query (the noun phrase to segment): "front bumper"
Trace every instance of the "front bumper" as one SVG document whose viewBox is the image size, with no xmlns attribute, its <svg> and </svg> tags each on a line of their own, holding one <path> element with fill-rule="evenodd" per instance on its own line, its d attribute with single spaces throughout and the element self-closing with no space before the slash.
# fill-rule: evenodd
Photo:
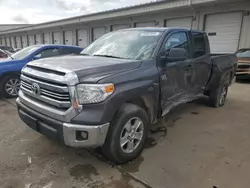
<svg viewBox="0 0 250 188">
<path fill-rule="evenodd" d="M 104 144 L 109 127 L 109 123 L 98 125 L 87 125 L 75 124 L 65 123 L 51 118 L 33 110 L 28 107 L 20 102 L 19 97 L 16 102 L 17 102 L 17 106 L 19 115 L 23 122 L 24 122 L 30 127 L 40 133 L 52 139 L 55 139 L 63 143 L 68 146 L 73 147 L 81 147 L 85 148 L 89 147 L 93 148 L 102 146 Z M 86 137 L 81 137 L 81 133 L 85 133 Z"/>
</svg>

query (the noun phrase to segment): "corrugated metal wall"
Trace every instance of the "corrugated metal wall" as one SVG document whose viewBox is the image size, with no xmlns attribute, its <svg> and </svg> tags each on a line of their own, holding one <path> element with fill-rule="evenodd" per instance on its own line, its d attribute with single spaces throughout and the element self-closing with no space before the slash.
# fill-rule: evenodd
<svg viewBox="0 0 250 188">
<path fill-rule="evenodd" d="M 20 36 L 22 36 L 22 47 L 35 43 L 37 44 L 41 43 L 48 44 L 50 43 L 59 44 L 78 45 L 84 47 L 104 34 L 108 32 L 131 27 L 172 27 L 180 27 L 197 29 L 202 30 L 208 30 L 206 21 L 207 15 L 210 15 L 219 13 L 242 12 L 242 22 L 236 27 L 240 27 L 240 36 L 239 36 L 237 48 L 250 47 L 250 17 L 247 11 L 247 7 L 250 7 L 250 2 L 242 2 L 221 4 L 201 6 L 196 9 L 196 13 L 190 6 L 186 6 L 188 1 L 183 0 L 181 1 L 175 2 L 174 7 L 182 7 L 180 12 L 178 9 L 162 12 L 164 11 L 155 12 L 133 16 L 128 15 L 128 16 L 121 18 L 113 18 L 113 19 L 82 23 L 82 24 L 67 25 L 65 20 L 64 25 L 57 26 L 60 22 L 56 22 L 49 28 L 44 28 L 41 30 L 27 31 L 0 36 L 2 39 L 0 43 L 5 44 L 5 43 L 10 44 L 10 37 L 16 37 L 16 46 L 19 47 L 21 43 Z M 155 8 L 163 8 L 153 4 L 148 11 L 152 11 Z M 35 36 L 35 41 L 28 44 L 27 38 L 29 38 L 31 42 L 31 36 Z M 123 11 L 115 13 L 118 15 L 125 13 Z M 196 0 L 197 5 L 198 4 L 203 2 L 199 0 Z M 96 16 L 96 19 L 101 19 L 101 17 Z M 79 18 L 80 21 L 86 18 Z M 143 8 L 142 12 L 147 10 Z M 110 13 L 107 13 L 107 18 Z"/>
</svg>

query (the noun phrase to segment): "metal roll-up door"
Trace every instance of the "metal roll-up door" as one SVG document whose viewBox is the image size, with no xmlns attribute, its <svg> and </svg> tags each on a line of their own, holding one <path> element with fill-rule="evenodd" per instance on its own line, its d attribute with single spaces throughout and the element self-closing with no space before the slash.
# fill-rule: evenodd
<svg viewBox="0 0 250 188">
<path fill-rule="evenodd" d="M 10 37 L 6 37 L 7 45 L 7 46 L 11 46 L 11 44 Z"/>
<path fill-rule="evenodd" d="M 193 21 L 192 17 L 187 17 L 183 18 L 178 18 L 170 19 L 166 20 L 166 27 L 176 27 L 180 28 L 191 29 L 192 27 L 192 19 Z"/>
<path fill-rule="evenodd" d="M 82 30 L 78 30 L 77 33 L 77 45 L 81 47 L 85 47 L 88 46 L 89 42 L 88 41 L 88 34 L 87 29 L 80 29 Z"/>
<path fill-rule="evenodd" d="M 28 45 L 28 43 L 27 36 L 22 36 L 22 44 L 23 48 L 27 47 Z"/>
<path fill-rule="evenodd" d="M 128 28 L 130 27 L 129 24 L 119 24 L 115 25 L 112 25 L 111 28 L 112 31 L 115 31 Z"/>
<path fill-rule="evenodd" d="M 35 37 L 35 41 L 36 39 L 35 44 L 42 44 L 42 35 L 40 34 L 36 34 Z"/>
<path fill-rule="evenodd" d="M 207 32 L 210 44 L 210 48 L 212 53 L 235 53 L 238 48 L 239 41 L 240 37 L 242 18 L 242 12 L 233 12 L 229 13 L 224 13 L 208 15 L 206 16 L 205 25 L 205 31 Z"/>
<path fill-rule="evenodd" d="M 4 37 L 4 45 L 7 46 L 7 37 Z"/>
<path fill-rule="evenodd" d="M 73 45 L 73 31 L 65 31 L 64 34 L 64 44 L 69 45 Z"/>
<path fill-rule="evenodd" d="M 22 37 L 18 36 L 16 38 L 16 44 L 17 48 L 22 48 L 21 42 L 21 38 Z"/>
<path fill-rule="evenodd" d="M 102 36 L 106 33 L 106 28 L 104 27 L 97 27 L 99 28 L 94 28 L 92 29 L 93 33 L 92 31 L 93 36 L 92 37 L 92 41 L 94 41 Z"/>
<path fill-rule="evenodd" d="M 17 48 L 16 47 L 15 37 L 13 35 L 11 38 L 11 45 L 13 48 Z"/>
<path fill-rule="evenodd" d="M 61 32 L 53 32 L 53 44 L 62 44 L 62 39 Z"/>
<path fill-rule="evenodd" d="M 156 22 L 154 21 L 150 21 L 152 22 L 140 22 L 135 24 L 135 27 L 155 27 L 156 26 Z"/>
<path fill-rule="evenodd" d="M 48 44 L 52 43 L 51 40 L 51 36 L 49 32 L 45 32 L 47 33 L 44 33 L 43 38 L 43 42 L 44 44 Z"/>
<path fill-rule="evenodd" d="M 35 44 L 35 37 L 34 39 L 35 35 L 33 33 L 32 35 L 28 35 L 28 45 L 30 46 Z"/>
</svg>

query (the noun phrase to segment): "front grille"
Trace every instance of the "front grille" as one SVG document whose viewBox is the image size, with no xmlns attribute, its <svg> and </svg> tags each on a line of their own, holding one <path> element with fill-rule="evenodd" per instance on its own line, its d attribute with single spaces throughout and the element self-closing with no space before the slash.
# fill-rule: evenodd
<svg viewBox="0 0 250 188">
<path fill-rule="evenodd" d="M 47 82 L 40 79 L 26 75 L 22 74 L 24 75 L 21 75 L 21 89 L 23 93 L 29 96 L 29 97 L 45 103 L 48 105 L 53 106 L 57 108 L 62 108 L 66 109 L 70 107 L 71 105 L 69 90 L 67 86 L 62 84 L 52 83 L 51 82 L 47 83 Z M 32 84 L 37 84 L 39 87 L 39 91 L 40 92 L 36 93 L 32 90 Z"/>
</svg>

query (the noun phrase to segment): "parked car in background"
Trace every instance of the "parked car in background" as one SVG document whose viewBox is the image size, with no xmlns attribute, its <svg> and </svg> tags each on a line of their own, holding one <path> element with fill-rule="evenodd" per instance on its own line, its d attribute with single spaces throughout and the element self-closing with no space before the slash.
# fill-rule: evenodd
<svg viewBox="0 0 250 188">
<path fill-rule="evenodd" d="M 11 97 L 15 97 L 18 95 L 18 91 L 20 86 L 20 76 L 21 70 L 23 67 L 25 65 L 29 62 L 35 60 L 45 58 L 56 56 L 72 54 L 80 54 L 80 53 L 83 49 L 79 47 L 75 46 L 57 45 L 33 45 L 35 46 L 30 46 L 21 50 L 20 51 L 13 54 L 8 58 L 4 61 L 0 62 L 0 91 L 2 95 L 9 98 Z"/>
<path fill-rule="evenodd" d="M 3 50 L 0 49 L 0 59 L 4 59 L 8 58 L 11 54 L 10 52 Z"/>
<path fill-rule="evenodd" d="M 8 52 L 14 53 L 15 51 L 13 47 L 0 45 L 0 49 L 10 51 Z"/>
<path fill-rule="evenodd" d="M 101 37 L 82 51 L 82 56 L 73 56 L 52 58 L 31 62 L 23 68 L 21 78 L 22 82 L 17 103 L 19 115 L 26 124 L 38 132 L 72 147 L 101 147 L 103 153 L 110 161 L 120 164 L 132 160 L 142 152 L 148 135 L 149 126 L 157 122 L 175 106 L 194 100 L 204 95 L 209 96 L 212 107 L 222 107 L 225 103 L 229 86 L 234 78 L 236 69 L 236 58 L 235 54 L 211 56 L 208 38 L 204 32 L 175 28 L 133 28 L 109 33 Z"/>
<path fill-rule="evenodd" d="M 236 74 L 237 79 L 250 79 L 250 48 L 245 48 L 247 49 L 241 49 L 236 52 L 237 59 L 238 63 L 238 66 Z"/>
</svg>

